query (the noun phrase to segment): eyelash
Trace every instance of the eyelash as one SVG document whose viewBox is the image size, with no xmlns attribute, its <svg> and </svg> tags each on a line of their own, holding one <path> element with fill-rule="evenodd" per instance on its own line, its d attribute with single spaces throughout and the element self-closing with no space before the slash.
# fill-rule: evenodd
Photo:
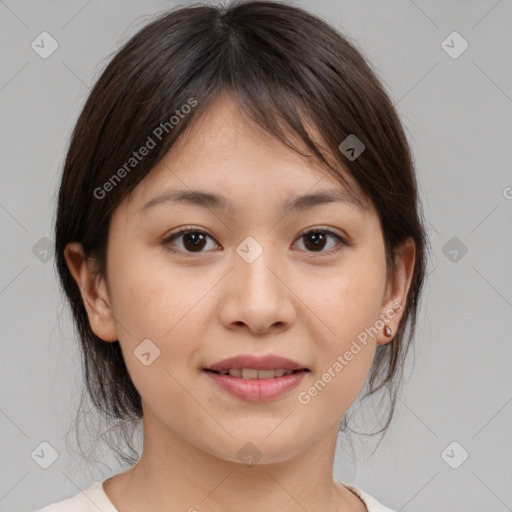
<svg viewBox="0 0 512 512">
<path fill-rule="evenodd" d="M 297 239 L 300 239 L 312 233 L 319 233 L 326 234 L 335 238 L 338 242 L 336 247 L 328 251 L 320 251 L 317 253 L 314 251 L 305 251 L 313 254 L 320 254 L 324 256 L 329 256 L 339 252 L 345 247 L 349 247 L 350 245 L 345 239 L 336 233 L 328 229 L 316 228 L 312 228 L 301 234 Z M 183 235 L 191 233 L 199 233 L 205 235 L 213 240 L 215 239 L 207 233 L 196 228 L 189 227 L 181 229 L 180 231 L 171 234 L 170 236 L 163 240 L 162 244 L 166 246 L 166 249 L 174 253 L 180 253 L 186 255 L 186 257 L 193 257 L 197 254 L 200 254 L 205 251 L 200 251 L 196 253 L 183 251 L 174 248 L 171 244 L 173 241 Z"/>
</svg>

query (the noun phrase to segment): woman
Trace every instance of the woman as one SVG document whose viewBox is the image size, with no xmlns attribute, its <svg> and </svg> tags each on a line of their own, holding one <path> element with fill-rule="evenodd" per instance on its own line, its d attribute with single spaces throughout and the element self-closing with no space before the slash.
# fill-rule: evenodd
<svg viewBox="0 0 512 512">
<path fill-rule="evenodd" d="M 346 412 L 364 388 L 364 397 L 387 391 L 391 399 L 385 429 L 391 420 L 403 362 L 413 335 L 424 277 L 427 244 L 410 150 L 398 117 L 380 82 L 357 50 L 331 26 L 299 8 L 276 2 L 236 2 L 224 7 L 200 5 L 170 11 L 140 30 L 114 57 L 95 85 L 74 129 L 61 180 L 56 222 L 56 266 L 80 336 L 87 388 L 97 408 L 107 417 L 129 424 L 142 422 L 144 442 L 143 454 L 123 457 L 131 467 L 69 499 L 46 507 L 41 511 L 95 510 L 127 512 L 145 510 L 255 510 L 390 511 L 356 486 L 332 479 L 337 433 L 347 427 Z"/>
</svg>

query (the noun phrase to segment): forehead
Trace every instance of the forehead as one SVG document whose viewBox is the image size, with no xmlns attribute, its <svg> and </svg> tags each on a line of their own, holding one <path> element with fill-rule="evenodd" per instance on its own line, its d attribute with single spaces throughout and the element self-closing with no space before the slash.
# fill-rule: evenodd
<svg viewBox="0 0 512 512">
<path fill-rule="evenodd" d="M 278 194 L 286 196 L 284 207 L 293 208 L 340 200 L 361 211 L 365 210 L 368 206 L 355 181 L 344 168 L 339 170 L 351 185 L 354 191 L 347 187 L 322 164 L 311 157 L 305 157 L 263 129 L 248 117 L 229 96 L 219 96 L 201 117 L 195 120 L 176 142 L 168 153 L 136 188 L 130 199 L 137 211 L 143 211 L 159 203 L 177 201 L 192 204 L 203 204 L 207 206 L 228 209 L 232 207 L 230 196 L 234 195 L 260 197 Z M 299 194 L 306 197 L 297 198 Z"/>
</svg>

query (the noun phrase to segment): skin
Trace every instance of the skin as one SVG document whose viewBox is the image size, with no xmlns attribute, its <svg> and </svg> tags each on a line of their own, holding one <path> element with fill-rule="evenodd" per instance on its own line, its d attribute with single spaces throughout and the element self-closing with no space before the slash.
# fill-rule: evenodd
<svg viewBox="0 0 512 512">
<path fill-rule="evenodd" d="M 143 400 L 144 450 L 138 465 L 106 481 L 103 489 L 120 512 L 198 510 L 366 511 L 363 501 L 332 477 L 338 422 L 359 394 L 370 370 L 376 347 L 393 339 L 380 330 L 308 404 L 299 403 L 297 394 L 308 389 L 349 347 L 358 334 L 375 323 L 394 303 L 404 304 L 411 281 L 415 250 L 411 240 L 396 254 L 397 274 L 387 283 L 384 244 L 378 214 L 373 206 L 360 212 L 347 203 L 332 202 L 284 215 L 280 202 L 298 195 L 343 187 L 321 167 L 281 144 L 244 117 L 228 97 L 221 97 L 114 212 L 110 229 L 107 259 L 107 280 L 95 279 L 79 243 L 69 243 L 65 252 L 68 266 L 80 288 L 93 331 L 106 342 L 119 340 L 130 375 Z M 290 358 L 311 370 L 296 388 L 277 399 L 256 403 L 235 398 L 216 386 L 201 369 L 227 357 L 240 354 L 266 355 L 271 353 Z M 176 189 L 198 189 L 227 197 L 233 209 L 209 209 L 187 204 L 162 204 L 138 213 L 145 203 L 165 190 Z M 302 236 L 308 228 L 328 229 L 353 243 L 345 247 L 329 235 L 317 250 L 311 238 Z M 170 234 L 189 226 L 210 236 L 196 251 L 186 234 L 166 244 L 162 243 Z M 161 354 L 147 367 L 133 353 L 142 340 L 150 338 Z M 235 250 L 250 235 L 264 251 L 253 263 L 247 263 Z M 258 463 L 247 468 L 236 454 L 249 441 L 262 453 Z M 386 324 L 395 332 L 403 309 Z M 326 254 L 338 246 L 339 252 Z"/>
</svg>

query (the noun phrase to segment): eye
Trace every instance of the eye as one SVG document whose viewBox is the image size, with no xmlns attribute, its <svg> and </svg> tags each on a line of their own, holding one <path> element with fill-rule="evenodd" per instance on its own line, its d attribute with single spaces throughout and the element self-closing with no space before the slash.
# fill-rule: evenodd
<svg viewBox="0 0 512 512">
<path fill-rule="evenodd" d="M 199 253 L 202 252 L 207 243 L 207 239 L 213 240 L 212 237 L 203 231 L 191 228 L 186 228 L 172 234 L 162 242 L 171 252 Z M 181 244 L 183 248 L 176 249 L 173 246 L 174 241 L 182 237 L 183 239 Z"/>
<path fill-rule="evenodd" d="M 179 252 L 187 254 L 206 252 L 202 250 L 208 245 L 208 239 L 214 240 L 210 235 L 203 231 L 193 228 L 184 228 L 177 232 L 172 234 L 162 242 L 170 252 Z M 349 246 L 349 243 L 339 235 L 327 229 L 313 228 L 302 234 L 299 238 L 299 240 L 305 239 L 304 247 L 307 252 L 318 252 L 328 255 L 336 253 L 341 250 L 344 246 Z M 334 247 L 326 251 L 323 250 L 328 243 L 329 238 L 334 240 Z M 175 248 L 175 241 L 182 238 L 180 249 Z M 214 243 L 214 248 L 219 246 Z"/>
<path fill-rule="evenodd" d="M 304 245 L 306 248 L 307 252 L 321 252 L 327 255 L 333 254 L 338 252 L 345 246 L 349 246 L 348 242 L 343 238 L 337 234 L 329 230 L 318 228 L 314 228 L 302 234 L 299 238 L 299 240 L 305 239 Z M 321 250 L 327 245 L 328 238 L 335 240 L 334 247 L 326 251 Z"/>
</svg>

